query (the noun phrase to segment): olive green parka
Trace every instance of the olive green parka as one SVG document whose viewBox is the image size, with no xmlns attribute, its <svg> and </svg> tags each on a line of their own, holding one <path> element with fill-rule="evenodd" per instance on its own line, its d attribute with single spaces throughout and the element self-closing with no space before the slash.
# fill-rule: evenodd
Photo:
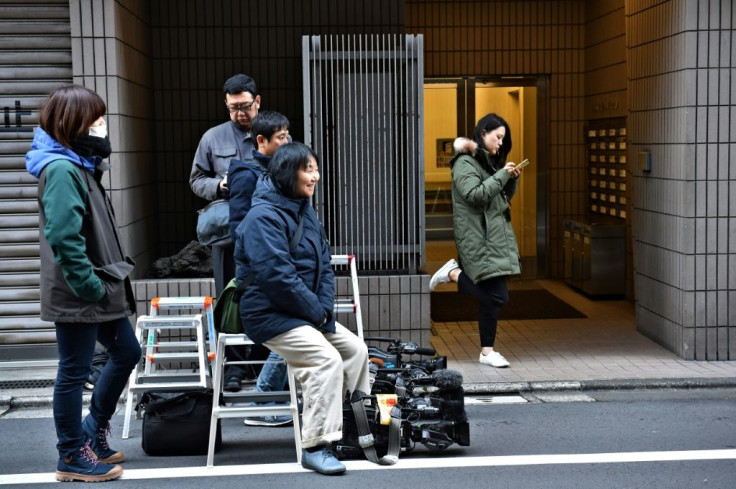
<svg viewBox="0 0 736 489">
<path fill-rule="evenodd" d="M 517 242 L 511 225 L 509 203 L 517 189 L 518 181 L 502 168 L 497 170 L 492 166 L 489 152 L 479 148 L 475 157 L 465 154 L 459 156 L 452 164 L 452 189 L 454 233 L 461 267 L 467 276 L 475 283 L 494 277 L 518 274 L 521 272 Z"/>
</svg>

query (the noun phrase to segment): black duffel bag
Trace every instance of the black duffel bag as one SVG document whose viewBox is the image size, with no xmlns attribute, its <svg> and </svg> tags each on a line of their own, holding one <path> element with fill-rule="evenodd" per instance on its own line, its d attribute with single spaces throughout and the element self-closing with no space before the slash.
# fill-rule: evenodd
<svg viewBox="0 0 736 489">
<path fill-rule="evenodd" d="M 202 455 L 207 453 L 213 397 L 213 390 L 206 391 L 176 392 L 145 392 L 142 396 L 137 408 L 144 410 L 142 430 L 142 449 L 149 455 Z M 219 449 L 222 443 L 220 420 L 218 419 L 215 448 Z"/>
</svg>

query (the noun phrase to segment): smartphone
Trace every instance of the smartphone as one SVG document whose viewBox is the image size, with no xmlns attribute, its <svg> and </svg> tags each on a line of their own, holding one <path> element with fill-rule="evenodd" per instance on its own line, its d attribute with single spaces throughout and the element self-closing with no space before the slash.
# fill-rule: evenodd
<svg viewBox="0 0 736 489">
<path fill-rule="evenodd" d="M 530 164 L 530 161 L 527 159 L 525 159 L 519 163 L 515 166 L 515 169 L 522 169 L 529 164 Z"/>
</svg>

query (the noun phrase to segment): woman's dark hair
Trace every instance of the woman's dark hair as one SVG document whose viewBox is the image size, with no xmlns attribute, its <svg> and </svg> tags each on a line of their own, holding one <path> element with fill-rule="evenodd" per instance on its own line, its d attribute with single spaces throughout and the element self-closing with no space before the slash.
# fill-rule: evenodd
<svg viewBox="0 0 736 489">
<path fill-rule="evenodd" d="M 106 106 L 100 96 L 88 88 L 78 85 L 64 85 L 53 91 L 41 107 L 39 115 L 39 125 L 43 130 L 64 147 L 71 148 L 71 141 L 78 136 L 85 134 L 93 123 L 106 113 Z"/>
<path fill-rule="evenodd" d="M 281 146 L 276 150 L 268 166 L 268 172 L 273 183 L 281 194 L 289 198 L 295 198 L 296 194 L 296 185 L 297 171 L 300 169 L 307 170 L 310 157 L 318 160 L 316 155 L 311 148 L 302 143 L 297 142 L 293 142 Z"/>
<path fill-rule="evenodd" d="M 511 132 L 507 122 L 500 116 L 494 113 L 490 113 L 479 120 L 474 130 L 473 139 L 477 143 L 479 148 L 485 148 L 482 138 L 482 133 L 492 131 L 502 126 L 505 128 L 506 133 L 503 139 L 503 143 L 497 155 L 490 156 L 492 161 L 496 167 L 505 165 L 507 157 L 512 147 L 512 143 Z"/>
<path fill-rule="evenodd" d="M 245 92 L 249 92 L 254 98 L 258 95 L 255 81 L 250 76 L 243 74 L 237 74 L 226 80 L 223 86 L 223 91 L 224 95 L 236 95 Z"/>
</svg>

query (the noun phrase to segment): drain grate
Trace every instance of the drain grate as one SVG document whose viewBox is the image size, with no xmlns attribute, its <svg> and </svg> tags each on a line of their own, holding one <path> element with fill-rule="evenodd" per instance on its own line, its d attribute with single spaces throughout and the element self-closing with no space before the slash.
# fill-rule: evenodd
<svg viewBox="0 0 736 489">
<path fill-rule="evenodd" d="M 22 389 L 43 388 L 52 387 L 56 381 L 53 379 L 37 379 L 35 380 L 22 380 L 4 381 L 0 381 L 0 390 L 15 389 Z"/>
</svg>

